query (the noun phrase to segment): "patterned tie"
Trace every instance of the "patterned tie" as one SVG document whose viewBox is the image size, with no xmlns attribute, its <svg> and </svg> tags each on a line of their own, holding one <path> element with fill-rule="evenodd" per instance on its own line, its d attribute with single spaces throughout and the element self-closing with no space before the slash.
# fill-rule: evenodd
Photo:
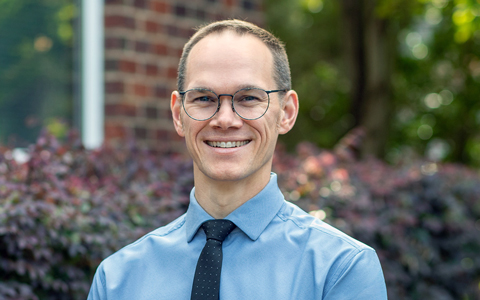
<svg viewBox="0 0 480 300">
<path fill-rule="evenodd" d="M 208 300 L 213 299 L 218 300 L 219 298 L 220 278 L 223 254 L 222 253 L 222 243 L 231 231 L 236 227 L 235 224 L 228 220 L 219 219 L 221 220 L 212 220 L 204 222 L 201 227 L 202 227 L 206 235 L 207 239 L 206 243 L 199 257 L 196 268 L 191 297 L 192 300 Z"/>
</svg>

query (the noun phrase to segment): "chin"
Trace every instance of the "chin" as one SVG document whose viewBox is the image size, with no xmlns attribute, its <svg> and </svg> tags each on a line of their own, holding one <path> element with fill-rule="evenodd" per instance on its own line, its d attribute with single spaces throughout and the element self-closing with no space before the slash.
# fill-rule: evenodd
<svg viewBox="0 0 480 300">
<path fill-rule="evenodd" d="M 248 176 L 242 176 L 242 174 L 239 174 L 235 172 L 230 171 L 227 171 L 223 172 L 210 172 L 209 174 L 205 174 L 211 179 L 217 181 L 237 181 L 243 179 Z"/>
<path fill-rule="evenodd" d="M 205 176 L 212 180 L 219 181 L 236 181 L 241 180 L 249 176 L 248 172 L 244 170 L 235 169 L 231 167 L 230 168 L 223 166 L 224 167 L 216 168 L 199 168 L 199 171 Z"/>
</svg>

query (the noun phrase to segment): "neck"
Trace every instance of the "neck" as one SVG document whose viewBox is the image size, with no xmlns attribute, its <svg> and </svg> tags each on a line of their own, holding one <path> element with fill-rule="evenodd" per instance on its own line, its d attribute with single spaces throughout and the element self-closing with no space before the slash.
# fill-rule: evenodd
<svg viewBox="0 0 480 300">
<path fill-rule="evenodd" d="M 219 181 L 206 176 L 194 166 L 195 196 L 197 201 L 207 213 L 216 219 L 222 219 L 259 193 L 268 183 L 270 179 L 270 172 L 267 174 L 260 174 L 263 176 L 250 176 L 243 179 L 232 181 Z"/>
</svg>

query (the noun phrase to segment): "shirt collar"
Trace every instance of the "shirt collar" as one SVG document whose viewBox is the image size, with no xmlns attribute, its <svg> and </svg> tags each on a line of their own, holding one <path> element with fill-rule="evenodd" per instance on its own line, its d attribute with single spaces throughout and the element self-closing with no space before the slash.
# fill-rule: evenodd
<svg viewBox="0 0 480 300">
<path fill-rule="evenodd" d="M 235 210 L 225 218 L 231 221 L 251 239 L 256 240 L 272 220 L 283 204 L 284 197 L 279 188 L 277 182 L 277 175 L 272 172 L 269 182 L 262 191 Z M 191 241 L 203 222 L 213 219 L 198 203 L 195 197 L 195 188 L 193 188 L 190 194 L 190 203 L 186 215 L 186 225 L 187 242 Z"/>
</svg>

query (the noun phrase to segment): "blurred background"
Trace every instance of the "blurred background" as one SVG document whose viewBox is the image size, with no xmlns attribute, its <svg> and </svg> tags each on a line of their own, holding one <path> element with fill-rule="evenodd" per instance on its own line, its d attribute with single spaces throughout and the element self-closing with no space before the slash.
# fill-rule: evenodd
<svg viewBox="0 0 480 300">
<path fill-rule="evenodd" d="M 322 147 L 330 148 L 347 132 L 357 126 L 361 126 L 367 131 L 363 144 L 360 148 L 362 156 L 374 155 L 393 163 L 412 155 L 424 156 L 434 160 L 447 160 L 479 166 L 479 147 L 480 103 L 478 99 L 480 84 L 480 34 L 479 1 L 420 0 L 410 1 L 383 0 L 377 1 L 350 1 L 306 0 L 302 1 L 269 1 L 266 12 L 267 24 L 286 42 L 291 61 L 294 86 L 300 95 L 302 115 L 295 129 L 295 133 L 286 138 L 287 143 L 296 143 L 301 140 L 309 140 Z"/>
<path fill-rule="evenodd" d="M 78 4 L 71 1 L 7 1 L 1 0 L 0 6 L 0 144 L 16 147 L 26 147 L 37 139 L 41 127 L 50 127 L 57 135 L 66 134 L 55 127 L 73 125 L 74 115 L 74 101 L 77 90 L 73 89 L 78 82 L 78 78 L 74 75 L 78 72 L 74 65 L 74 61 L 78 61 L 77 25 Z"/>
<path fill-rule="evenodd" d="M 215 20 L 237 17 L 268 29 L 285 42 L 290 61 L 293 85 L 300 98 L 300 115 L 293 130 L 281 139 L 273 162 L 286 200 L 297 203 L 304 210 L 375 248 L 382 263 L 390 299 L 480 299 L 480 101 L 480 0 L 41 0 L 0 0 L 0 299 L 85 299 L 94 273 L 102 259 L 146 233 L 173 220 L 187 209 L 189 192 L 193 184 L 191 161 L 186 157 L 183 142 L 174 131 L 169 108 L 170 92 L 176 89 L 177 67 L 182 48 L 197 26 Z"/>
<path fill-rule="evenodd" d="M 281 139 L 292 150 L 300 141 L 309 141 L 323 148 L 332 149 L 352 128 L 363 127 L 365 136 L 358 150 L 360 157 L 375 156 L 392 163 L 415 157 L 426 157 L 435 161 L 451 161 L 480 167 L 480 104 L 477 100 L 480 90 L 480 3 L 476 0 L 388 0 L 366 1 L 346 0 L 198 1 L 189 3 L 180 1 L 105 1 L 105 7 L 92 8 L 104 12 L 103 27 L 87 33 L 88 27 L 98 13 L 77 0 L 1 0 L 0 5 L 0 144 L 23 148 L 36 140 L 41 128 L 47 128 L 57 136 L 65 135 L 68 128 L 84 129 L 89 112 L 84 109 L 87 96 L 84 73 L 89 72 L 85 47 L 97 47 L 104 55 L 101 72 L 105 72 L 104 92 L 98 98 L 104 119 L 96 130 L 101 130 L 108 141 L 132 136 L 151 148 L 165 148 L 164 139 L 176 140 L 168 111 L 169 92 L 175 89 L 175 69 L 183 44 L 192 32 L 192 28 L 209 20 L 236 17 L 254 22 L 270 30 L 286 43 L 292 70 L 293 86 L 301 97 L 301 115 L 293 132 Z M 99 34 L 96 44 L 81 37 Z M 174 141 L 166 148 L 179 149 Z"/>
</svg>

